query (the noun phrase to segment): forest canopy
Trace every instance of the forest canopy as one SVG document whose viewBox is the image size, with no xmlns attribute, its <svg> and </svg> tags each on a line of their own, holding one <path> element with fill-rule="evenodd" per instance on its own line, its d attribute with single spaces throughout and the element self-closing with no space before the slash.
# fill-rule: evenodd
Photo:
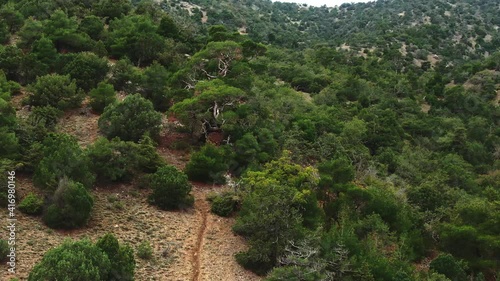
<svg viewBox="0 0 500 281">
<path fill-rule="evenodd" d="M 215 214 L 234 217 L 233 231 L 247 242 L 247 248 L 233 257 L 241 266 L 269 280 L 496 280 L 500 275 L 500 128 L 499 123 L 500 69 L 499 5 L 496 0 L 378 1 L 329 8 L 267 1 L 188 1 L 156 1 L 102 0 L 98 1 L 0 0 L 0 180 L 6 182 L 6 172 L 13 170 L 34 187 L 24 195 L 20 210 L 55 230 L 91 227 L 100 203 L 97 195 L 126 185 L 147 199 L 140 201 L 164 212 L 188 212 L 201 204 L 193 198 L 194 187 L 211 186 L 225 190 L 208 198 Z M 133 280 L 136 266 L 132 249 L 109 233 L 94 244 L 91 240 L 67 241 L 49 250 L 29 274 L 29 280 Z M 0 206 L 7 205 L 8 190 L 0 185 Z M 144 240 L 140 256 L 151 257 L 150 243 Z M 84 124 L 69 131 L 66 123 L 84 119 Z M 66 271 L 64 267 L 82 263 L 75 271 Z"/>
</svg>

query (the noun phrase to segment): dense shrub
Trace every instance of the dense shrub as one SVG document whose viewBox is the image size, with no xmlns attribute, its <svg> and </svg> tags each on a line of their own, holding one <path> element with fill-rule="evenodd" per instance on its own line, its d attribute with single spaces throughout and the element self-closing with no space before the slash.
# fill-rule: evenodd
<svg viewBox="0 0 500 281">
<path fill-rule="evenodd" d="M 134 280 L 135 262 L 133 249 L 128 245 L 120 245 L 118 241 L 114 235 L 108 233 L 99 239 L 96 246 L 103 250 L 111 261 L 111 269 L 109 277 L 109 280 L 121 280 L 125 281 L 130 280 Z"/>
<path fill-rule="evenodd" d="M 10 250 L 8 249 L 10 248 L 7 241 L 2 239 L 0 239 L 0 262 L 1 262 L 7 259 L 7 255 L 8 255 Z"/>
<path fill-rule="evenodd" d="M 166 210 L 177 209 L 190 206 L 194 203 L 192 195 L 190 196 L 191 186 L 186 175 L 173 166 L 166 165 L 160 168 L 159 168 L 157 172 L 149 177 L 149 186 L 153 189 L 153 193 L 149 197 L 150 202 L 162 209 Z"/>
<path fill-rule="evenodd" d="M 54 130 L 57 123 L 63 112 L 55 107 L 49 106 L 42 106 L 40 107 L 35 107 L 31 112 L 29 118 L 29 122 L 34 126 L 42 126 L 49 130 Z"/>
<path fill-rule="evenodd" d="M 97 112 L 102 112 L 106 106 L 116 101 L 116 96 L 115 91 L 112 85 L 102 82 L 100 82 L 96 88 L 91 90 L 89 94 L 90 98 L 90 104 L 93 110 Z"/>
<path fill-rule="evenodd" d="M 80 105 L 84 97 L 83 92 L 77 89 L 75 81 L 70 79 L 70 75 L 62 76 L 63 75 L 50 74 L 37 78 L 36 82 L 28 86 L 28 90 L 32 93 L 29 97 L 29 104 L 36 106 L 51 106 L 61 110 L 65 110 L 69 108 L 75 108 Z"/>
<path fill-rule="evenodd" d="M 435 259 L 430 263 L 430 269 L 436 272 L 444 275 L 451 280 L 466 280 L 467 276 L 461 263 L 455 259 L 452 255 L 448 254 L 441 254 Z"/>
<path fill-rule="evenodd" d="M 186 166 L 185 171 L 191 181 L 192 180 L 206 182 L 211 182 L 222 183 L 225 181 L 224 174 L 229 168 L 228 162 L 229 163 L 226 151 L 222 147 L 217 147 L 211 144 L 207 144 L 202 147 L 200 151 L 193 153 L 189 162 Z"/>
<path fill-rule="evenodd" d="M 116 104 L 112 104 L 106 107 L 98 122 L 99 128 L 104 135 L 109 138 L 119 137 L 120 139 L 129 141 L 138 141 L 143 135 L 147 133 L 152 137 L 158 136 L 161 125 L 161 114 L 155 111 L 152 103 L 138 94 L 127 96 L 123 102 Z"/>
<path fill-rule="evenodd" d="M 219 194 L 211 199 L 211 212 L 217 215 L 224 217 L 228 217 L 232 215 L 237 209 L 240 202 L 240 198 L 233 192 L 226 192 Z"/>
<path fill-rule="evenodd" d="M 96 87 L 99 82 L 103 81 L 109 69 L 108 64 L 106 59 L 98 57 L 96 54 L 89 52 L 82 52 L 84 53 L 79 53 L 73 56 L 71 60 L 63 67 L 62 72 L 65 74 L 69 74 L 71 78 L 75 79 L 76 85 L 86 91 Z"/>
<path fill-rule="evenodd" d="M 75 241 L 65 240 L 61 245 L 48 251 L 39 263 L 35 265 L 28 278 L 29 281 L 52 280 L 113 280 L 108 278 L 111 271 L 111 262 L 107 255 L 98 247 L 93 244 L 88 240 Z"/>
<path fill-rule="evenodd" d="M 43 207 L 43 198 L 40 197 L 35 194 L 31 193 L 29 193 L 20 203 L 18 207 L 20 211 L 30 215 L 38 215 L 42 213 Z"/>
<path fill-rule="evenodd" d="M 34 184 L 39 187 L 50 190 L 55 190 L 60 179 L 67 177 L 72 180 L 82 183 L 85 187 L 89 188 L 93 185 L 95 177 L 90 170 L 90 163 L 88 158 L 83 151 L 74 137 L 66 134 L 58 134 L 52 133 L 47 136 L 43 142 L 42 151 L 42 159 L 35 169 L 33 180 Z"/>
<path fill-rule="evenodd" d="M 117 91 L 124 91 L 128 93 L 132 93 L 136 92 L 139 82 L 142 80 L 141 73 L 138 68 L 134 67 L 130 61 L 126 58 L 118 61 L 112 66 L 110 71 L 111 73 L 109 80 L 109 83 L 111 83 Z"/>
<path fill-rule="evenodd" d="M 43 220 L 49 227 L 59 229 L 71 229 L 80 227 L 85 225 L 90 218 L 92 209 L 94 202 L 92 197 L 83 185 L 79 183 L 70 181 L 66 179 L 62 179 L 59 184 L 59 186 L 51 199 L 51 203 L 44 212 Z"/>
<path fill-rule="evenodd" d="M 137 254 L 139 258 L 147 260 L 152 258 L 153 254 L 153 250 L 149 242 L 150 241 L 142 241 L 137 248 Z"/>
<path fill-rule="evenodd" d="M 96 142 L 88 147 L 86 152 L 91 162 L 93 171 L 96 175 L 99 182 L 122 181 L 129 180 L 139 172 L 151 172 L 156 170 L 163 162 L 161 158 L 157 153 L 153 145 L 145 139 L 141 140 L 139 144 L 132 142 L 128 142 L 122 141 L 117 138 L 110 141 L 105 138 L 99 138 Z"/>
</svg>

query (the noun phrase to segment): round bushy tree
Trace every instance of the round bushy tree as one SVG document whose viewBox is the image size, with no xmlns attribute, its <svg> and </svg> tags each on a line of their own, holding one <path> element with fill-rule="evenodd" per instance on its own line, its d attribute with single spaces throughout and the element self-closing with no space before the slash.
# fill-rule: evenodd
<svg viewBox="0 0 500 281">
<path fill-rule="evenodd" d="M 102 82 L 100 82 L 96 88 L 91 90 L 89 95 L 90 97 L 90 104 L 93 110 L 98 112 L 102 112 L 106 106 L 116 101 L 116 96 L 115 91 L 113 85 Z"/>
<path fill-rule="evenodd" d="M 65 240 L 62 245 L 48 251 L 43 258 L 32 270 L 28 278 L 29 281 L 52 280 L 71 280 L 75 281 L 80 280 L 93 280 L 97 281 L 104 280 L 108 280 L 111 269 L 111 264 L 110 260 L 103 250 L 92 243 L 88 240 L 77 241 Z"/>
<path fill-rule="evenodd" d="M 220 183 L 224 182 L 224 178 L 223 173 L 227 171 L 229 167 L 228 163 L 229 163 L 226 151 L 222 147 L 217 147 L 212 144 L 207 144 L 202 147 L 200 151 L 193 153 L 190 160 L 185 169 L 185 171 L 189 178 L 191 180 L 207 182 L 211 181 Z"/>
<path fill-rule="evenodd" d="M 71 80 L 69 75 L 64 76 L 55 74 L 50 74 L 37 78 L 35 83 L 28 86 L 28 90 L 32 93 L 29 97 L 29 104 L 36 106 L 51 106 L 63 110 L 70 108 L 74 108 L 78 107 L 83 99 L 83 92 L 79 91 L 74 80 Z"/>
<path fill-rule="evenodd" d="M 211 201 L 211 212 L 219 216 L 228 217 L 232 215 L 236 211 L 241 200 L 238 195 L 233 192 L 224 192 L 214 197 Z"/>
<path fill-rule="evenodd" d="M 59 134 L 51 133 L 44 139 L 42 149 L 43 158 L 36 167 L 33 178 L 34 184 L 39 187 L 50 190 L 55 190 L 60 179 L 67 177 L 75 181 L 82 183 L 85 187 L 90 188 L 94 182 L 95 176 L 91 173 L 89 159 L 85 154 L 74 137 L 66 134 Z"/>
<path fill-rule="evenodd" d="M 176 209 L 193 205 L 193 198 L 190 194 L 191 186 L 186 175 L 173 166 L 166 165 L 160 168 L 159 168 L 157 172 L 150 176 L 149 181 L 149 186 L 153 189 L 153 193 L 149 197 L 150 202 L 162 209 L 167 210 Z"/>
<path fill-rule="evenodd" d="M 155 172 L 159 166 L 163 165 L 163 161 L 152 144 L 146 136 L 138 143 L 122 141 L 117 138 L 112 139 L 111 141 L 105 138 L 100 138 L 93 144 L 87 147 L 86 153 L 93 164 L 92 168 L 99 182 L 120 181 L 130 180 L 138 172 Z"/>
<path fill-rule="evenodd" d="M 29 193 L 21 202 L 19 205 L 19 210 L 23 212 L 24 213 L 31 215 L 37 215 L 41 214 L 43 207 L 43 198 L 40 197 L 32 193 Z"/>
<path fill-rule="evenodd" d="M 104 135 L 109 138 L 118 137 L 123 140 L 135 141 L 139 141 L 144 134 L 148 134 L 153 137 L 155 137 L 159 135 L 162 119 L 161 114 L 155 111 L 151 102 L 138 94 L 127 96 L 123 102 L 116 104 L 111 104 L 106 107 L 98 122 L 99 128 Z"/>
<path fill-rule="evenodd" d="M 435 259 L 430 263 L 430 269 L 436 272 L 444 275 L 451 280 L 466 280 L 467 276 L 463 268 L 463 265 L 458 261 L 450 254 L 441 254 Z"/>
<path fill-rule="evenodd" d="M 128 58 L 125 58 L 118 61 L 113 65 L 111 67 L 110 72 L 110 76 L 108 80 L 114 87 L 118 91 L 124 91 L 128 93 L 133 93 L 137 91 L 138 85 L 142 79 L 142 74 L 140 70 L 132 64 Z"/>
<path fill-rule="evenodd" d="M 64 74 L 69 74 L 72 78 L 76 80 L 76 85 L 86 91 L 96 87 L 99 82 L 103 81 L 109 69 L 108 64 L 106 59 L 98 57 L 95 53 L 88 52 L 77 54 L 70 62 L 66 64 L 62 70 Z"/>
<path fill-rule="evenodd" d="M 43 127 L 50 131 L 54 130 L 59 118 L 63 112 L 58 109 L 51 106 L 44 106 L 40 107 L 35 107 L 31 112 L 29 119 L 30 123 L 34 125 L 38 125 Z"/>
<path fill-rule="evenodd" d="M 101 18 L 98 17 L 93 15 L 91 15 L 83 18 L 80 23 L 78 29 L 78 31 L 88 34 L 92 39 L 97 40 L 101 37 L 101 35 L 104 30 L 104 23 Z"/>
<path fill-rule="evenodd" d="M 99 239 L 96 246 L 103 250 L 109 258 L 111 262 L 111 270 L 110 275 L 108 280 L 124 280 L 122 281 L 134 280 L 135 262 L 133 250 L 129 245 L 120 245 L 116 237 L 112 234 L 108 233 Z"/>
<path fill-rule="evenodd" d="M 59 229 L 71 229 L 80 227 L 85 225 L 90 217 L 94 202 L 92 197 L 84 186 L 80 183 L 70 181 L 66 179 L 62 179 L 59 184 L 59 185 L 52 198 L 51 203 L 44 212 L 43 220 L 49 227 Z"/>
</svg>

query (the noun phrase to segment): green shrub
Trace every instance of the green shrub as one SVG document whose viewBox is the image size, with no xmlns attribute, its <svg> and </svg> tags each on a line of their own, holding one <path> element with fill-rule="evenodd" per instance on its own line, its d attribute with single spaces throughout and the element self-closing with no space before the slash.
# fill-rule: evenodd
<svg viewBox="0 0 500 281">
<path fill-rule="evenodd" d="M 182 208 L 188 206 L 192 206 L 194 202 L 192 195 L 190 196 L 191 186 L 186 175 L 173 166 L 166 165 L 159 168 L 157 172 L 149 177 L 149 186 L 153 189 L 153 193 L 149 197 L 150 202 L 162 209 L 167 210 Z"/>
<path fill-rule="evenodd" d="M 96 246 L 102 249 L 107 255 L 111 262 L 111 270 L 110 275 L 108 280 L 134 280 L 135 262 L 133 250 L 130 246 L 126 245 L 120 245 L 118 241 L 114 235 L 108 233 L 99 239 Z"/>
<path fill-rule="evenodd" d="M 82 183 L 86 188 L 90 188 L 94 184 L 95 177 L 91 172 L 89 158 L 84 154 L 75 137 L 65 134 L 60 134 L 50 133 L 44 140 L 42 146 L 42 158 L 40 162 L 35 168 L 33 179 L 34 184 L 38 187 L 52 191 L 57 187 L 58 183 L 61 179 L 66 177 L 72 180 Z"/>
<path fill-rule="evenodd" d="M 261 254 L 259 254 L 257 250 L 253 249 L 248 250 L 250 251 L 244 252 L 240 252 L 235 255 L 236 261 L 242 266 L 246 269 L 250 270 L 257 274 L 262 276 L 266 274 L 273 268 L 274 264 L 271 262 L 264 262 Z"/>
<path fill-rule="evenodd" d="M 10 248 L 7 241 L 2 239 L 0 239 L 0 262 L 1 262 L 7 259 L 7 255 L 8 255 L 10 250 L 8 249 Z"/>
<path fill-rule="evenodd" d="M 232 192 L 224 192 L 212 198 L 211 203 L 211 212 L 219 216 L 226 217 L 228 217 L 232 215 L 237 209 L 240 202 L 239 197 Z"/>
<path fill-rule="evenodd" d="M 464 270 L 464 266 L 451 255 L 449 254 L 441 254 L 435 259 L 431 262 L 429 268 L 434 271 L 440 274 L 444 275 L 451 280 L 466 280 L 467 275 Z"/>
<path fill-rule="evenodd" d="M 141 73 L 138 68 L 134 67 L 130 61 L 126 58 L 118 61 L 111 67 L 111 76 L 108 81 L 112 84 L 117 91 L 124 91 L 127 93 L 133 93 L 137 92 L 138 85 L 141 80 Z"/>
<path fill-rule="evenodd" d="M 42 198 L 33 193 L 29 193 L 21 202 L 18 207 L 20 211 L 21 211 L 26 214 L 31 215 L 37 215 L 41 214 L 43 207 L 44 202 Z"/>
<path fill-rule="evenodd" d="M 90 159 L 94 173 L 97 177 L 99 182 L 105 182 L 126 181 L 131 179 L 139 172 L 153 172 L 163 163 L 154 146 L 145 139 L 141 140 L 139 144 L 122 141 L 117 138 L 110 141 L 105 138 L 99 138 L 96 142 L 88 147 L 86 153 Z"/>
<path fill-rule="evenodd" d="M 61 110 L 65 110 L 71 108 L 75 108 L 79 106 L 83 100 L 84 94 L 82 91 L 78 90 L 75 81 L 71 80 L 69 76 L 65 76 L 53 74 L 38 77 L 35 83 L 28 86 L 28 90 L 33 94 L 29 96 L 29 104 L 36 106 L 51 106 Z"/>
<path fill-rule="evenodd" d="M 221 147 L 217 147 L 211 144 L 207 144 L 202 147 L 200 151 L 193 153 L 189 162 L 186 166 L 185 171 L 190 180 L 208 182 L 225 183 L 224 173 L 228 170 L 229 167 L 227 163 L 229 162 L 226 151 Z"/>
<path fill-rule="evenodd" d="M 29 117 L 29 122 L 34 126 L 38 126 L 36 125 L 42 126 L 49 130 L 53 131 L 57 123 L 63 112 L 60 110 L 51 106 L 42 106 L 40 107 L 35 107 L 32 111 Z"/>
<path fill-rule="evenodd" d="M 73 182 L 66 179 L 62 179 L 59 184 L 59 185 L 52 198 L 52 202 L 44 212 L 43 220 L 49 227 L 59 229 L 71 229 L 80 227 L 85 225 L 90 217 L 94 202 L 92 197 L 81 183 Z"/>
<path fill-rule="evenodd" d="M 139 258 L 149 260 L 147 259 L 151 259 L 153 255 L 153 250 L 149 242 L 150 241 L 142 241 L 137 248 L 137 254 Z"/>
<path fill-rule="evenodd" d="M 65 240 L 62 245 L 48 251 L 39 263 L 35 265 L 28 278 L 28 281 L 53 280 L 110 280 L 108 277 L 111 271 L 111 264 L 110 260 L 103 250 L 92 243 L 88 240 L 75 241 Z"/>
<path fill-rule="evenodd" d="M 138 94 L 127 96 L 123 102 L 115 104 L 111 104 L 105 108 L 98 122 L 99 130 L 108 138 L 118 137 L 123 140 L 128 141 L 139 141 L 144 134 L 148 134 L 153 137 L 157 137 L 159 135 L 162 119 L 161 113 L 155 111 L 151 102 Z"/>
<path fill-rule="evenodd" d="M 107 105 L 114 103 L 116 99 L 115 89 L 114 89 L 113 85 L 102 82 L 100 82 L 96 88 L 91 90 L 89 94 L 90 98 L 90 104 L 93 110 L 97 112 L 101 113 Z"/>
<path fill-rule="evenodd" d="M 96 87 L 98 83 L 102 81 L 105 77 L 109 69 L 108 64 L 106 59 L 98 57 L 97 55 L 91 52 L 82 52 L 72 56 L 74 57 L 66 64 L 64 66 L 62 70 L 63 74 L 69 74 L 71 78 L 75 79 L 77 86 L 81 88 L 85 91 L 89 91 L 91 89 Z"/>
</svg>

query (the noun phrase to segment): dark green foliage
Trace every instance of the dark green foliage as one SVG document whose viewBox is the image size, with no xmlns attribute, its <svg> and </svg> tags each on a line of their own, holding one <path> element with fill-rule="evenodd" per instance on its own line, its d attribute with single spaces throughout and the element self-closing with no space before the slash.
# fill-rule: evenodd
<svg viewBox="0 0 500 281">
<path fill-rule="evenodd" d="M 193 205 L 194 201 L 193 197 L 190 193 L 192 187 L 191 186 L 186 175 L 173 166 L 166 165 L 159 168 L 158 171 L 150 176 L 148 185 L 153 191 L 149 198 L 150 203 L 155 205 L 164 210 L 169 210 L 189 207 Z"/>
<path fill-rule="evenodd" d="M 34 266 L 28 278 L 29 281 L 48 280 L 91 280 L 102 281 L 107 280 L 111 270 L 111 262 L 107 255 L 98 247 L 93 244 L 88 240 L 73 241 L 69 240 L 65 240 L 61 245 L 47 252 L 39 263 Z"/>
<path fill-rule="evenodd" d="M 62 9 L 58 9 L 49 16 L 51 17 L 43 22 L 43 31 L 48 38 L 52 40 L 59 51 L 65 51 L 69 50 L 76 51 L 87 51 L 91 49 L 92 45 L 92 41 L 87 34 L 79 33 L 77 32 L 78 26 L 78 18 L 69 16 Z"/>
<path fill-rule="evenodd" d="M 11 169 L 13 162 L 9 160 L 2 158 L 0 158 L 0 180 L 4 182 L 8 182 L 8 173 Z M 5 185 L 0 185 L 0 207 L 7 207 L 8 203 L 8 185 L 3 184 Z"/>
<path fill-rule="evenodd" d="M 42 158 L 39 164 L 35 167 L 35 171 L 33 177 L 33 181 L 35 185 L 41 188 L 52 191 L 56 189 L 60 180 L 66 177 L 72 180 L 82 183 L 86 188 L 90 188 L 94 184 L 95 177 L 91 172 L 89 159 L 84 153 L 74 137 L 64 134 L 56 134 L 50 133 L 43 142 L 42 153 Z"/>
<path fill-rule="evenodd" d="M 166 15 L 161 18 L 161 20 L 157 32 L 161 35 L 168 38 L 172 38 L 176 39 L 180 37 L 180 33 L 179 29 L 174 21 L 170 16 Z"/>
<path fill-rule="evenodd" d="M 429 268 L 436 272 L 444 275 L 451 280 L 466 280 L 466 274 L 464 270 L 464 266 L 451 255 L 449 254 L 441 254 L 435 259 L 431 262 Z"/>
<path fill-rule="evenodd" d="M 84 18 L 83 18 L 79 25 L 78 30 L 79 31 L 85 33 L 91 37 L 92 39 L 96 40 L 100 38 L 104 29 L 104 25 L 103 21 L 99 17 L 91 15 Z"/>
<path fill-rule="evenodd" d="M 24 22 L 24 18 L 22 14 L 17 11 L 16 10 L 14 6 L 15 5 L 4 5 L 0 10 L 0 25 L 5 24 L 9 33 L 14 33 L 18 31 L 22 26 Z"/>
<path fill-rule="evenodd" d="M 26 214 L 31 215 L 38 215 L 42 213 L 44 203 L 43 198 L 42 198 L 35 194 L 31 193 L 29 193 L 20 203 L 18 207 L 20 211 L 21 211 Z"/>
<path fill-rule="evenodd" d="M 151 102 L 145 99 L 140 94 L 134 94 L 126 97 L 122 103 L 112 104 L 106 107 L 98 122 L 99 128 L 104 135 L 109 138 L 119 137 L 120 139 L 125 140 L 137 141 L 146 133 L 153 137 L 157 137 L 160 131 L 161 121 L 161 114 L 155 111 Z"/>
<path fill-rule="evenodd" d="M 1 261 L 7 260 L 7 255 L 9 254 L 10 250 L 10 248 L 7 241 L 2 239 L 0 239 L 0 261 Z"/>
<path fill-rule="evenodd" d="M 111 76 L 108 81 L 114 86 L 116 90 L 120 91 L 124 91 L 130 94 L 136 92 L 138 85 L 141 81 L 141 74 L 137 68 L 133 66 L 129 59 L 121 59 L 111 66 Z"/>
<path fill-rule="evenodd" d="M 58 186 L 49 202 L 49 204 L 44 211 L 43 218 L 44 223 L 51 228 L 62 229 L 73 229 L 85 226 L 91 215 L 94 202 L 92 197 L 84 186 L 80 183 L 70 181 L 67 179 L 61 179 Z"/>
<path fill-rule="evenodd" d="M 261 182 L 256 190 L 244 198 L 239 216 L 234 227 L 235 232 L 248 238 L 250 248 L 248 251 L 237 254 L 236 259 L 243 266 L 261 275 L 266 274 L 270 269 L 276 265 L 277 260 L 284 252 L 285 247 L 288 243 L 301 237 L 303 231 L 302 226 L 302 219 L 293 201 L 295 194 L 294 190 L 285 186 L 276 185 L 276 183 L 270 182 L 269 184 Z"/>
<path fill-rule="evenodd" d="M 34 42 L 33 45 L 32 54 L 34 54 L 37 60 L 45 65 L 49 70 L 53 68 L 59 57 L 59 55 L 52 40 L 46 37 L 42 37 Z"/>
<path fill-rule="evenodd" d="M 122 17 L 123 15 L 127 15 L 132 8 L 131 2 L 128 0 L 100 0 L 93 5 L 93 10 L 96 15 L 102 18 L 105 18 L 107 22 L 116 18 Z"/>
<path fill-rule="evenodd" d="M 206 182 L 212 182 L 221 183 L 225 181 L 224 174 L 229 168 L 228 164 L 229 162 L 228 155 L 223 147 L 217 147 L 211 144 L 205 144 L 199 151 L 192 154 L 189 162 L 186 166 L 185 171 L 191 181 L 192 180 Z"/>
<path fill-rule="evenodd" d="M 0 69 L 0 141 L 2 144 L 0 147 L 0 157 L 14 159 L 18 157 L 19 148 L 19 141 L 14 131 L 17 123 L 16 116 L 16 112 L 9 102 L 10 102 L 11 98 L 11 94 L 18 90 L 19 85 L 16 83 L 7 81 L 6 77 Z"/>
<path fill-rule="evenodd" d="M 241 209 L 233 229 L 237 233 L 247 238 L 250 247 L 248 251 L 236 254 L 237 261 L 245 267 L 261 275 L 265 274 L 277 265 L 278 259 L 284 255 L 286 247 L 291 243 L 298 241 L 307 233 L 307 229 L 314 229 L 322 219 L 322 214 L 317 201 L 312 192 L 318 183 L 315 174 L 315 170 L 310 167 L 305 168 L 292 163 L 289 154 L 285 152 L 284 156 L 278 160 L 272 161 L 265 165 L 264 171 L 248 172 L 243 178 L 243 188 L 248 191 L 244 194 Z"/>
<path fill-rule="evenodd" d="M 141 242 L 137 248 L 137 253 L 138 257 L 142 259 L 147 260 L 151 259 L 153 256 L 153 250 L 151 246 L 149 241 L 147 241 L 145 240 Z"/>
<path fill-rule="evenodd" d="M 138 172 L 154 172 L 163 162 L 152 143 L 146 138 L 142 139 L 139 143 L 121 141 L 117 137 L 110 141 L 105 138 L 99 138 L 96 142 L 87 148 L 86 153 L 92 164 L 92 168 L 94 173 L 97 177 L 98 182 L 110 182 L 131 180 Z"/>
<path fill-rule="evenodd" d="M 345 184 L 351 182 L 354 178 L 354 170 L 351 164 L 348 160 L 343 158 L 332 160 L 319 164 L 318 169 L 321 175 L 321 180 L 320 185 L 326 186 L 332 186 L 335 184 Z"/>
<path fill-rule="evenodd" d="M 496 0 L 446 2 L 442 0 L 386 1 L 352 4 L 346 3 L 337 8 L 305 6 L 271 1 L 193 1 L 197 6 L 187 11 L 182 1 L 100 1 L 0 0 L 0 69 L 0 114 L 0 180 L 6 182 L 4 171 L 34 172 L 34 183 L 46 192 L 48 206 L 59 181 L 67 177 L 90 188 L 95 177 L 102 183 L 130 181 L 140 186 L 149 187 L 154 174 L 164 163 L 153 140 L 173 149 L 201 143 L 201 150 L 194 153 L 185 170 L 190 179 L 221 183 L 226 173 L 236 177 L 229 182 L 234 193 L 213 198 L 212 211 L 226 216 L 240 209 L 235 230 L 248 240 L 248 250 L 237 255 L 238 262 L 274 280 L 445 280 L 446 276 L 459 280 L 495 280 L 498 275 L 499 167 L 498 92 L 500 64 L 499 8 Z M 84 92 L 91 90 L 92 107 L 104 113 L 98 126 L 108 139 L 100 139 L 83 151 L 74 139 L 52 135 L 63 110 L 80 107 Z M 118 246 L 107 236 L 104 244 L 113 268 L 128 268 L 109 273 L 104 279 L 125 280 L 133 278 L 132 249 Z M 174 201 L 169 186 L 160 185 L 152 194 L 173 208 L 191 204 L 191 196 Z M 437 257 L 428 273 L 417 266 L 438 251 L 454 255 Z M 165 138 L 159 139 L 161 114 L 152 110 L 169 111 Z M 114 103 L 114 91 L 140 95 L 127 97 L 126 102 Z M 55 218 L 63 215 L 54 206 L 44 210 Z M 177 170 L 168 180 L 186 182 Z M 5 204 L 6 188 L 0 184 L 0 200 Z M 286 158 L 275 160 L 283 149 L 291 152 Z M 96 276 L 82 274 L 82 280 L 99 280 Z M 23 91 L 33 94 L 19 104 Z"/>
<path fill-rule="evenodd" d="M 106 254 L 110 260 L 111 264 L 111 268 L 108 280 L 134 280 L 135 262 L 133 249 L 128 245 L 120 245 L 117 239 L 113 234 L 108 233 L 102 237 L 97 241 L 96 246 L 103 250 Z"/>
<path fill-rule="evenodd" d="M 115 102 L 116 102 L 116 96 L 114 86 L 103 82 L 100 82 L 96 88 L 91 90 L 89 94 L 90 98 L 90 104 L 93 110 L 98 112 L 102 112 L 106 106 Z"/>
<path fill-rule="evenodd" d="M 23 58 L 23 51 L 15 46 L 9 46 L 5 47 L 1 46 L 0 49 L 0 66 L 2 70 L 6 75 L 7 79 L 16 81 L 20 82 L 22 76 L 19 72 L 21 63 Z"/>
<path fill-rule="evenodd" d="M 497 224 L 499 217 L 499 208 L 494 203 L 484 198 L 477 197 L 463 196 L 449 212 L 455 215 L 449 221 L 440 225 L 439 233 L 441 238 L 440 243 L 441 248 L 456 257 L 465 260 L 471 269 L 486 272 L 488 268 L 493 268 L 499 265 L 496 254 L 500 249 L 499 238 L 500 229 Z M 460 244 L 460 247 L 455 246 Z"/>
<path fill-rule="evenodd" d="M 217 195 L 211 199 L 211 212 L 219 216 L 228 217 L 232 215 L 238 208 L 241 200 L 238 195 L 233 192 L 224 192 Z"/>
<path fill-rule="evenodd" d="M 0 44 L 7 44 L 10 39 L 10 33 L 8 31 L 8 26 L 4 23 L 0 23 Z"/>
<path fill-rule="evenodd" d="M 99 82 L 103 81 L 109 69 L 107 60 L 99 57 L 96 54 L 88 52 L 90 53 L 80 53 L 71 58 L 69 62 L 66 64 L 62 70 L 62 73 L 70 75 L 70 77 L 76 81 L 76 85 L 86 91 L 96 87 Z"/>
<path fill-rule="evenodd" d="M 29 122 L 34 125 L 39 125 L 46 128 L 47 130 L 52 131 L 54 130 L 59 118 L 61 117 L 62 113 L 60 110 L 51 106 L 44 106 L 40 107 L 35 107 L 32 111 L 29 117 Z"/>
<path fill-rule="evenodd" d="M 32 93 L 29 97 L 29 104 L 35 106 L 51 106 L 61 110 L 78 107 L 81 103 L 83 99 L 83 93 L 78 89 L 74 80 L 71 80 L 69 75 L 64 76 L 55 74 L 50 74 L 38 78 L 35 83 L 28 86 L 28 90 Z"/>
<path fill-rule="evenodd" d="M 159 111 L 165 111 L 169 108 L 170 104 L 170 97 L 167 91 L 167 85 L 169 77 L 169 73 L 163 66 L 156 62 L 155 62 L 144 71 L 142 84 L 141 82 L 143 96 L 148 99 L 153 103 L 155 109 Z"/>
<path fill-rule="evenodd" d="M 160 54 L 164 51 L 166 46 L 164 38 L 156 32 L 157 30 L 157 26 L 149 17 L 141 15 L 133 15 L 111 21 L 109 28 L 109 35 L 107 43 L 111 55 L 118 58 L 122 58 L 126 56 L 136 65 L 139 66 L 147 65 L 158 59 Z"/>
</svg>

